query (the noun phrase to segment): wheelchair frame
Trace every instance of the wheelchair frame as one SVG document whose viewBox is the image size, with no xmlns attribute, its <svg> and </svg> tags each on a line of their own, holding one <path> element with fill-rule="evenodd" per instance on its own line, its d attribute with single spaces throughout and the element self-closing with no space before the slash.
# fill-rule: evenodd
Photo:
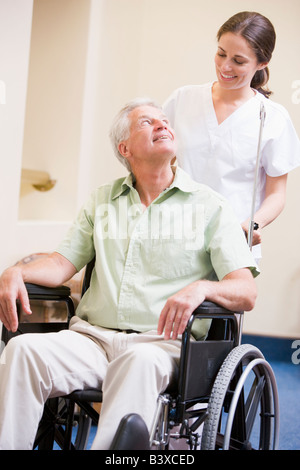
<svg viewBox="0 0 300 470">
<path fill-rule="evenodd" d="M 237 322 L 237 317 L 242 318 L 244 312 L 233 312 L 210 302 L 204 302 L 192 314 L 182 338 L 182 346 L 177 387 L 168 389 L 158 397 L 157 408 L 149 435 L 149 444 L 146 448 L 168 449 L 172 440 L 184 439 L 191 450 L 201 449 L 205 450 L 224 449 L 277 449 L 279 437 L 279 406 L 276 382 L 272 369 L 258 349 L 253 346 L 241 344 L 241 321 Z M 99 415 L 92 406 L 93 402 L 102 402 L 102 392 L 98 390 L 79 390 L 61 398 L 49 399 L 45 405 L 44 413 L 36 438 L 35 447 L 39 449 L 52 449 L 54 440 L 64 450 L 85 449 L 92 422 L 97 423 Z M 67 323 L 21 323 L 16 334 L 12 334 L 3 327 L 2 338 L 5 343 L 14 335 L 29 332 L 57 331 L 68 326 L 69 320 L 75 313 L 69 287 L 49 288 L 32 284 L 26 284 L 30 299 L 63 301 L 67 304 L 68 318 Z M 207 339 L 203 341 L 196 341 L 191 334 L 193 323 L 198 318 L 211 318 L 212 323 Z M 88 288 L 94 261 L 87 265 L 83 288 L 83 292 Z M 71 442 L 74 424 L 77 428 L 75 442 Z M 252 439 L 253 431 L 257 434 L 254 445 Z M 259 430 L 254 426 L 257 419 L 259 420 Z M 80 408 L 75 414 L 75 405 Z M 177 427 L 179 431 L 173 432 Z"/>
<path fill-rule="evenodd" d="M 161 450 L 167 449 L 171 439 L 185 439 L 191 449 L 213 450 L 217 449 L 230 450 L 246 450 L 255 449 L 264 450 L 277 449 L 279 438 L 279 405 L 276 381 L 272 368 L 264 358 L 260 350 L 250 344 L 239 344 L 240 330 L 235 316 L 243 313 L 234 314 L 210 302 L 204 302 L 193 314 L 183 336 L 183 352 L 181 357 L 179 385 L 178 396 L 166 393 L 159 396 L 157 411 L 150 434 L 150 446 L 154 445 Z M 220 339 L 221 330 L 211 331 L 206 341 L 198 342 L 191 341 L 191 330 L 193 322 L 197 318 L 213 318 L 219 321 L 225 320 L 226 325 L 223 329 L 224 339 Z M 183 376 L 189 376 L 191 370 L 204 369 L 204 378 L 199 377 L 190 387 Z M 180 424 L 180 431 L 172 435 L 172 428 Z M 195 404 L 202 405 L 200 409 L 194 409 Z M 254 424 L 259 419 L 259 430 Z M 254 432 L 255 446 L 252 440 Z M 184 343 L 189 344 L 185 349 Z M 211 369 L 209 362 L 214 365 Z M 201 432 L 197 431 L 201 425 Z"/>
</svg>

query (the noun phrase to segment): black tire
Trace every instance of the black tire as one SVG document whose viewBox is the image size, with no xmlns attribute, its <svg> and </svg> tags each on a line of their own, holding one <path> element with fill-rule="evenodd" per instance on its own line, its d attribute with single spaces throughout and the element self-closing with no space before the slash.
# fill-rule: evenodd
<svg viewBox="0 0 300 470">
<path fill-rule="evenodd" d="M 252 449 L 267 450 L 278 447 L 278 424 L 279 414 L 277 388 L 273 372 L 260 351 L 252 345 L 241 345 L 233 349 L 222 364 L 213 386 L 208 405 L 208 416 L 204 424 L 201 442 L 201 450 L 230 449 L 243 450 Z M 246 378 L 252 380 L 251 386 L 245 382 Z M 259 427 L 257 430 L 257 421 L 259 421 Z"/>
</svg>

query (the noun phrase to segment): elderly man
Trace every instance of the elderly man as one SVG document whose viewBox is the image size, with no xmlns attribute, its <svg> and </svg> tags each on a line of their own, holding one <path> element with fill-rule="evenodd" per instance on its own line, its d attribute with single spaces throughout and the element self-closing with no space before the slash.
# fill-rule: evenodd
<svg viewBox="0 0 300 470">
<path fill-rule="evenodd" d="M 4 350 L 0 372 L 0 449 L 31 449 L 45 400 L 49 397 L 67 394 L 78 388 L 102 386 L 104 397 L 98 429 L 93 445 L 93 449 L 108 449 L 122 417 L 128 413 L 139 413 L 150 427 L 153 418 L 158 395 L 165 390 L 176 370 L 180 353 L 181 335 L 193 310 L 206 299 L 233 310 L 249 310 L 253 308 L 256 296 L 254 277 L 258 272 L 239 225 L 224 199 L 204 186 L 194 182 L 180 169 L 170 165 L 176 153 L 176 141 L 174 133 L 160 107 L 148 100 L 136 100 L 125 107 L 118 115 L 113 125 L 111 135 L 117 155 L 130 171 L 130 175 L 96 189 L 81 211 L 67 235 L 56 251 L 47 258 L 25 265 L 8 268 L 0 277 L 0 318 L 9 330 L 15 331 L 17 327 L 16 299 L 20 300 L 26 313 L 31 314 L 24 282 L 55 286 L 65 282 L 93 258 L 97 257 L 89 289 L 82 300 L 68 330 L 52 334 L 28 334 L 12 339 Z M 205 337 L 208 327 L 207 322 L 201 322 L 199 334 Z M 21 396 L 22 412 L 17 409 Z"/>
</svg>

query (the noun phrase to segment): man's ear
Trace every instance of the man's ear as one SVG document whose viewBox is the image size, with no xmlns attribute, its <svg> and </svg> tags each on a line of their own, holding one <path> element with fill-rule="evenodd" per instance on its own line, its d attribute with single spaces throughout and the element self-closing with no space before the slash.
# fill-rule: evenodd
<svg viewBox="0 0 300 470">
<path fill-rule="evenodd" d="M 119 144 L 118 149 L 120 153 L 123 157 L 127 158 L 129 154 L 129 149 L 128 149 L 126 141 L 123 141 Z"/>
</svg>

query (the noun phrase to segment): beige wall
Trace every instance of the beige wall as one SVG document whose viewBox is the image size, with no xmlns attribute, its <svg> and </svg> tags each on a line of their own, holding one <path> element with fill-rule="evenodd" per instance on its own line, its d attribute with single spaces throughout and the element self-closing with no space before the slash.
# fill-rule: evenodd
<svg viewBox="0 0 300 470">
<path fill-rule="evenodd" d="M 1 144 L 1 164 L 10 178 L 2 177 L 2 189 L 11 208 L 5 220 L 6 227 L 1 236 L 1 270 L 19 257 L 35 251 L 53 250 L 91 189 L 106 181 L 124 174 L 125 170 L 113 156 L 107 134 L 112 117 L 126 101 L 136 96 L 147 95 L 163 102 L 176 87 L 186 84 L 207 82 L 214 79 L 215 34 L 218 28 L 229 16 L 244 9 L 257 10 L 269 17 L 277 29 L 277 47 L 272 60 L 270 85 L 274 92 L 273 99 L 283 104 L 290 112 L 297 130 L 300 135 L 300 95 L 299 88 L 300 75 L 298 22 L 300 11 L 299 0 L 204 1 L 200 0 L 69 0 L 34 0 L 30 54 L 29 62 L 29 48 L 32 0 L 0 0 L 0 26 L 8 21 L 15 26 L 15 40 L 11 41 L 11 31 L 7 28 L 1 32 L 4 41 L 8 41 L 10 53 L 5 62 L 11 71 L 9 78 L 0 75 L 0 81 L 7 81 L 12 88 L 20 93 L 13 106 L 0 104 L 0 111 L 14 118 L 7 125 L 7 134 L 15 132 L 14 144 L 8 140 Z M 300 222 L 297 216 L 299 169 L 289 176 L 287 206 L 277 221 L 265 230 L 262 273 L 258 281 L 259 297 L 254 311 L 246 315 L 244 330 L 248 332 L 293 337 L 300 337 L 300 261 L 298 243 L 300 236 Z M 55 188 L 47 193 L 39 193 L 20 182 L 21 158 L 24 166 L 49 171 L 57 181 Z M 16 43 L 23 62 L 17 66 L 14 60 Z M 27 71 L 29 63 L 28 90 L 26 95 Z M 12 5 L 18 6 L 18 15 L 12 10 Z M 16 28 L 22 18 L 22 28 Z M 2 159 L 10 153 L 10 160 Z M 22 125 L 24 129 L 24 143 L 22 136 Z M 0 205 L 5 205 L 1 197 Z"/>
<path fill-rule="evenodd" d="M 4 84 L 5 94 L 5 99 L 0 101 L 0 207 L 1 213 L 0 248 L 0 255 L 1 270 L 14 259 L 14 251 L 16 244 L 16 228 L 19 198 L 20 176 L 24 128 L 24 123 L 28 69 L 33 0 L 0 0 L 0 81 Z"/>
<path fill-rule="evenodd" d="M 39 0 L 34 2 L 32 25 L 30 55 L 22 164 L 23 168 L 47 171 L 58 182 L 51 191 L 42 193 L 36 192 L 28 182 L 21 182 L 19 212 L 19 220 L 47 220 L 63 221 L 69 219 L 69 214 L 74 214 L 77 208 L 75 195 L 77 191 L 82 118 L 89 22 L 90 4 L 89 0 L 46 0 Z M 63 204 L 57 202 L 63 200 Z"/>
</svg>

